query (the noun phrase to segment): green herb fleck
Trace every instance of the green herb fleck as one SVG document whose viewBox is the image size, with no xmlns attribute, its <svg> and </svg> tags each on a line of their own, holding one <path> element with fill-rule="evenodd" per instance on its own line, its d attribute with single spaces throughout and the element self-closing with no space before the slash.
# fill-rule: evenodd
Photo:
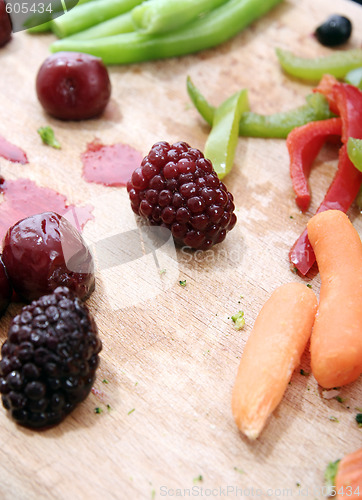
<svg viewBox="0 0 362 500">
<path fill-rule="evenodd" d="M 101 414 L 103 412 L 102 408 L 98 407 L 97 406 L 94 410 L 95 413 L 97 414 Z"/>
<path fill-rule="evenodd" d="M 326 468 L 324 475 L 325 486 L 326 485 L 332 492 L 335 485 L 335 479 L 337 472 L 340 459 L 337 460 L 329 463 Z"/>
<path fill-rule="evenodd" d="M 129 415 L 135 411 L 135 408 L 131 409 L 128 413 L 128 415 Z"/>
<path fill-rule="evenodd" d="M 334 416 L 330 416 L 329 419 L 331 421 L 339 423 L 339 419 L 338 418 Z"/>
<path fill-rule="evenodd" d="M 181 280 L 179 281 L 179 285 L 182 287 L 186 287 L 186 278 L 185 280 Z"/>
<path fill-rule="evenodd" d="M 300 369 L 300 374 L 303 376 L 309 376 L 310 374 L 311 373 L 304 371 L 306 370 Z"/>
<path fill-rule="evenodd" d="M 334 399 L 336 400 L 340 403 L 344 403 L 345 402 L 345 398 L 344 400 L 341 396 L 337 395 Z"/>
<path fill-rule="evenodd" d="M 312 288 L 312 285 L 308 283 L 306 286 L 309 288 Z"/>
<path fill-rule="evenodd" d="M 298 272 L 298 271 L 297 267 L 294 267 L 291 269 L 293 273 L 297 274 Z"/>
<path fill-rule="evenodd" d="M 107 410 L 110 411 L 111 411 L 111 407 L 110 404 L 105 405 L 107 406 Z"/>
<path fill-rule="evenodd" d="M 156 491 L 153 489 L 151 492 L 151 500 L 154 500 L 156 496 Z"/>
<path fill-rule="evenodd" d="M 358 425 L 358 427 L 362 427 L 362 413 L 357 413 L 355 419 Z"/>
<path fill-rule="evenodd" d="M 240 469 L 241 468 L 234 467 L 234 470 L 239 473 L 242 474 L 244 474 L 244 470 Z"/>
<path fill-rule="evenodd" d="M 235 328 L 238 330 L 242 329 L 244 327 L 245 323 L 244 313 L 243 311 L 239 311 L 239 312 L 232 316 L 231 318 L 234 323 Z"/>
<path fill-rule="evenodd" d="M 166 269 L 164 268 L 159 270 L 159 274 L 162 275 L 166 273 Z"/>
<path fill-rule="evenodd" d="M 102 383 L 107 384 L 109 383 L 107 379 L 104 379 L 103 378 Z"/>
<path fill-rule="evenodd" d="M 294 216 L 292 215 L 289 216 L 290 219 L 294 219 Z"/>
<path fill-rule="evenodd" d="M 299 489 L 301 487 L 301 483 L 297 482 L 296 485 Z"/>
<path fill-rule="evenodd" d="M 203 477 L 204 476 L 200 475 L 199 476 L 193 479 L 194 484 L 195 483 L 204 481 L 203 480 Z"/>
<path fill-rule="evenodd" d="M 53 130 L 50 126 L 46 126 L 44 127 L 40 127 L 37 131 L 41 138 L 43 143 L 52 147 L 56 149 L 61 149 L 61 145 L 60 144 L 55 137 L 55 135 Z"/>
</svg>

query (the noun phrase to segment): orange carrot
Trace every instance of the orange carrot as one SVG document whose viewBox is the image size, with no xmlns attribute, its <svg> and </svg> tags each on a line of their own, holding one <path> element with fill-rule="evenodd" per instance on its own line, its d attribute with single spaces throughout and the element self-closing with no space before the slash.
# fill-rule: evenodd
<svg viewBox="0 0 362 500">
<path fill-rule="evenodd" d="M 317 307 L 317 299 L 313 291 L 301 283 L 289 283 L 276 289 L 262 308 L 257 318 L 242 355 L 233 390 L 232 399 L 232 410 L 235 421 L 239 429 L 250 439 L 256 439 L 261 432 L 268 418 L 280 402 L 295 369 L 300 364 L 300 359 L 311 333 Z"/>
<path fill-rule="evenodd" d="M 360 499 L 362 495 L 362 448 L 347 455 L 341 459 L 338 465 L 337 473 L 335 479 L 336 491 L 337 495 L 336 500 L 348 499 L 352 500 L 357 498 Z"/>
<path fill-rule="evenodd" d="M 359 235 L 346 215 L 338 210 L 328 210 L 317 214 L 311 218 L 307 226 L 309 239 L 315 253 L 321 279 L 320 300 L 311 338 L 311 365 L 313 374 L 320 385 L 325 388 L 338 387 L 349 383 L 357 379 L 362 372 L 362 245 Z"/>
</svg>

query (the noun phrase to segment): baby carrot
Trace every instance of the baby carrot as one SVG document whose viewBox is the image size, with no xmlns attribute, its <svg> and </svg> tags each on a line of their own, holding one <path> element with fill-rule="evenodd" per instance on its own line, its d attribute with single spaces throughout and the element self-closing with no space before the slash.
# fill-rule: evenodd
<svg viewBox="0 0 362 500">
<path fill-rule="evenodd" d="M 362 493 L 362 448 L 354 452 L 344 456 L 339 462 L 337 472 L 335 479 L 335 490 L 337 494 L 336 500 L 349 499 L 358 499 Z"/>
<path fill-rule="evenodd" d="M 312 371 L 316 379 L 321 386 L 327 388 L 342 386 L 356 380 L 362 372 L 362 268 L 362 244 L 358 233 L 344 213 L 338 210 L 326 210 L 312 217 L 307 225 L 308 237 L 315 253 L 321 279 L 320 300 L 311 339 L 311 363 Z"/>
<path fill-rule="evenodd" d="M 274 291 L 261 310 L 257 318 L 242 355 L 233 390 L 232 399 L 232 412 L 238 428 L 250 439 L 256 439 L 263 429 L 268 418 L 280 402 L 296 367 L 299 365 L 301 356 L 310 337 L 317 307 L 317 300 L 313 291 L 301 283 L 290 283 L 281 286 Z"/>
</svg>

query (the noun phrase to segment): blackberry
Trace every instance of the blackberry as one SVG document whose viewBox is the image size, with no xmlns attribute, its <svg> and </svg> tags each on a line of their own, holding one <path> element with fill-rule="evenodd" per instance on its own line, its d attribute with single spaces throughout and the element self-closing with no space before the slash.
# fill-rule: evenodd
<svg viewBox="0 0 362 500">
<path fill-rule="evenodd" d="M 19 221 L 10 228 L 5 235 L 2 258 L 11 284 L 15 292 L 23 299 L 29 302 L 51 292 L 59 286 L 65 286 L 73 290 L 81 299 L 85 299 L 91 294 L 95 287 L 94 263 L 92 255 L 78 230 L 64 217 L 53 212 L 45 212 L 25 218 Z"/>
<path fill-rule="evenodd" d="M 32 428 L 43 428 L 57 424 L 81 402 L 86 398 L 93 384 L 102 346 L 96 325 L 86 306 L 67 287 L 58 287 L 52 294 L 46 295 L 26 306 L 22 310 L 13 320 L 8 331 L 8 336 L 1 349 L 0 372 L 0 389 L 3 405 L 18 424 Z"/>
<path fill-rule="evenodd" d="M 135 213 L 148 220 L 150 224 L 163 226 L 171 230 L 174 239 L 177 244 L 204 250 L 224 240 L 227 233 L 236 225 L 236 216 L 234 210 L 233 196 L 219 179 L 210 161 L 204 157 L 203 153 L 184 142 L 178 142 L 171 145 L 166 142 L 158 142 L 152 146 L 150 151 L 141 164 L 133 173 L 127 187 L 132 208 Z"/>
</svg>

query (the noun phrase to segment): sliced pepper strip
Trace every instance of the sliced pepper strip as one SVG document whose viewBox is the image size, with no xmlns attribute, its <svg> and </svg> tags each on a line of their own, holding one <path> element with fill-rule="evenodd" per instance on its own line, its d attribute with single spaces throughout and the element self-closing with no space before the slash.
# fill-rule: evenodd
<svg viewBox="0 0 362 500">
<path fill-rule="evenodd" d="M 348 155 L 350 159 L 356 168 L 360 171 L 362 171 L 362 140 L 350 137 L 348 140 L 347 145 L 347 149 Z"/>
<path fill-rule="evenodd" d="M 303 212 L 307 210 L 309 206 L 311 197 L 308 182 L 309 175 L 312 164 L 329 135 L 341 135 L 342 123 L 340 118 L 332 118 L 327 120 L 311 122 L 295 129 L 288 135 L 286 143 L 288 149 L 290 160 L 290 173 L 294 190 L 296 195 L 296 202 L 298 206 Z"/>
<path fill-rule="evenodd" d="M 360 67 L 350 71 L 345 77 L 345 82 L 355 86 L 362 90 L 362 67 Z"/>
<path fill-rule="evenodd" d="M 333 113 L 330 111 L 327 99 L 320 93 L 315 93 L 306 96 L 306 104 L 290 110 L 269 115 L 263 115 L 248 111 L 244 112 L 241 116 L 239 124 L 239 135 L 250 137 L 286 138 L 289 133 L 295 128 L 309 122 L 319 120 L 324 120 L 332 117 Z M 210 104 L 193 83 L 190 77 L 187 77 L 187 90 L 190 98 L 195 107 L 205 121 L 211 126 L 216 108 Z"/>
<path fill-rule="evenodd" d="M 187 91 L 192 102 L 199 113 L 210 126 L 212 126 L 216 108 L 210 104 L 193 83 L 190 77 L 188 75 L 187 80 Z"/>
<path fill-rule="evenodd" d="M 326 99 L 316 99 L 317 94 L 311 94 L 306 97 L 306 104 L 290 110 L 269 115 L 262 115 L 251 112 L 246 112 L 242 115 L 239 126 L 239 135 L 251 137 L 263 137 L 286 138 L 293 129 L 309 122 L 314 121 L 324 120 L 333 116 L 330 110 Z"/>
<path fill-rule="evenodd" d="M 242 113 L 246 111 L 249 107 L 247 90 L 244 89 L 231 96 L 218 107 L 215 111 L 212 128 L 205 145 L 204 152 L 205 157 L 210 159 L 220 179 L 229 173 L 233 165 L 238 136 L 238 127 L 240 119 Z"/>
<path fill-rule="evenodd" d="M 276 54 L 280 64 L 285 72 L 292 76 L 305 80 L 312 81 L 318 81 L 327 73 L 341 79 L 345 77 L 348 72 L 358 67 L 362 66 L 362 49 L 353 49 L 341 51 L 335 51 L 326 56 L 314 58 L 307 58 L 299 57 L 287 50 L 276 48 Z"/>
<path fill-rule="evenodd" d="M 329 188 L 323 201 L 319 207 L 317 213 L 330 209 L 335 209 L 347 212 L 357 195 L 362 182 L 362 173 L 357 170 L 349 159 L 346 149 L 346 144 L 340 148 L 338 170 Z M 306 228 L 294 244 L 289 254 L 290 260 L 302 275 L 306 275 L 313 265 L 315 261 L 315 254 L 309 241 Z"/>
<path fill-rule="evenodd" d="M 317 212 L 329 209 L 338 209 L 346 213 L 357 196 L 362 182 L 362 172 L 356 169 L 348 156 L 347 147 L 347 142 L 350 136 L 362 140 L 362 92 L 357 88 L 345 83 L 333 82 L 332 77 L 326 79 L 318 86 L 317 90 L 323 92 L 332 106 L 338 108 L 342 123 L 342 142 L 344 143 L 339 152 L 339 157 L 338 170 L 326 195 Z M 315 261 L 315 257 L 308 239 L 307 233 L 305 230 L 293 246 L 289 254 L 290 260 L 303 275 L 309 271 Z"/>
</svg>

